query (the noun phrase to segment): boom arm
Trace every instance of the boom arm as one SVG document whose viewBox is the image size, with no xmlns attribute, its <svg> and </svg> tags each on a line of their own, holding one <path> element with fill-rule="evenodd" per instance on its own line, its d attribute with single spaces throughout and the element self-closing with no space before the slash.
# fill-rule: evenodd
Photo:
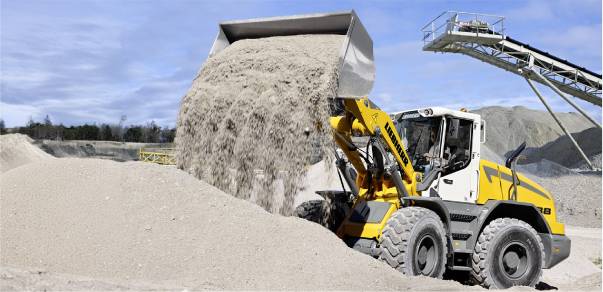
<svg viewBox="0 0 603 292">
<path fill-rule="evenodd" d="M 336 142 L 346 155 L 358 174 L 356 183 L 359 187 L 359 196 L 371 195 L 370 190 L 392 188 L 399 197 L 417 194 L 415 173 L 407 153 L 389 115 L 373 104 L 367 97 L 359 99 L 343 99 L 345 115 L 331 118 L 331 125 L 334 130 L 334 137 Z M 382 155 L 386 163 L 383 176 L 377 175 L 374 170 L 368 169 L 363 165 L 361 155 L 351 141 L 351 136 L 369 136 L 375 143 L 373 150 L 373 155 Z M 386 152 L 392 153 L 396 163 L 388 161 L 389 157 Z M 375 160 L 382 157 L 375 157 Z"/>
</svg>

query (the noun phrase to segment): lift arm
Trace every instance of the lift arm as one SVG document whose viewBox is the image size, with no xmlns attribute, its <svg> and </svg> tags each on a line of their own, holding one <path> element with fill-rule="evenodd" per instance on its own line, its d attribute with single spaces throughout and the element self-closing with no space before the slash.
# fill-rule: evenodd
<svg viewBox="0 0 603 292">
<path fill-rule="evenodd" d="M 357 182 L 360 197 L 371 192 L 367 191 L 372 187 L 382 188 L 395 187 L 400 198 L 417 194 L 415 173 L 410 159 L 389 115 L 380 109 L 366 97 L 359 99 L 343 99 L 345 114 L 341 116 L 332 117 L 330 122 L 334 132 L 335 141 L 344 152 L 358 173 Z M 369 136 L 374 142 L 372 146 L 373 160 L 377 165 L 381 162 L 383 174 L 365 166 L 362 161 L 362 156 L 358 149 L 351 142 L 351 136 Z M 394 157 L 395 161 L 390 161 L 388 152 Z"/>
</svg>

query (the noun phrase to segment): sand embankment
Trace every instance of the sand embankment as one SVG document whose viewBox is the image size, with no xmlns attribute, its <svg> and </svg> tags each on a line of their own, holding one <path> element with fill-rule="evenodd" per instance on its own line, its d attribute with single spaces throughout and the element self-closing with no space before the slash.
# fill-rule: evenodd
<svg viewBox="0 0 603 292">
<path fill-rule="evenodd" d="M 52 159 L 52 156 L 46 153 L 36 146 L 32 145 L 33 140 L 27 136 L 22 134 L 8 134 L 4 135 L 0 135 L 0 172 L 2 173 L 25 164 L 42 160 Z"/>
</svg>

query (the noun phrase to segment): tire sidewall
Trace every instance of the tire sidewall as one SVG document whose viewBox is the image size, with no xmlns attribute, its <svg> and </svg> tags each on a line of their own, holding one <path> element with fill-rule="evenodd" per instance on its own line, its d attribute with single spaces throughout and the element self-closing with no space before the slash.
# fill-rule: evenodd
<svg viewBox="0 0 603 292">
<path fill-rule="evenodd" d="M 418 250 L 421 240 L 425 235 L 429 235 L 433 238 L 436 249 L 436 253 L 437 259 L 433 270 L 426 276 L 440 278 L 443 274 L 445 269 L 446 255 L 445 234 L 440 221 L 439 223 L 439 218 L 435 218 L 426 214 L 416 222 L 413 228 L 412 228 L 408 246 L 408 252 L 405 254 L 408 265 L 406 265 L 407 271 L 403 271 L 407 274 L 412 275 L 422 275 L 420 269 L 415 263 L 415 259 L 418 255 Z"/>
<path fill-rule="evenodd" d="M 524 286 L 533 286 L 537 283 L 531 283 L 528 279 L 536 279 L 538 281 L 542 266 L 543 259 L 538 238 L 529 230 L 521 226 L 513 225 L 503 229 L 495 236 L 490 244 L 487 262 L 489 267 L 488 272 L 490 277 L 497 287 Z M 527 251 L 528 265 L 528 270 L 518 279 L 510 279 L 501 268 L 501 254 L 506 246 L 514 242 L 519 242 L 523 244 Z"/>
</svg>

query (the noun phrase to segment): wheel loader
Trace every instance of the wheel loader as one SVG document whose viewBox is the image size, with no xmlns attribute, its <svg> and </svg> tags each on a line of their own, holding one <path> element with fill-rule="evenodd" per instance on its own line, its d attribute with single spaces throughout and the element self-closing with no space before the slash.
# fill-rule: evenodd
<svg viewBox="0 0 603 292">
<path fill-rule="evenodd" d="M 340 34 L 346 36 L 341 49 L 337 97 L 332 100 L 332 116 L 330 120 L 334 140 L 338 148 L 334 155 L 343 190 L 317 192 L 327 200 L 305 202 L 296 211 L 298 216 L 321 223 L 335 232 L 349 247 L 381 260 L 405 275 L 421 275 L 442 278 L 445 272 L 465 274 L 474 283 L 490 288 L 505 288 L 518 285 L 534 286 L 539 282 L 543 269 L 551 268 L 569 256 L 570 241 L 564 234 L 564 225 L 557 220 L 553 197 L 548 191 L 515 170 L 515 163 L 525 146 L 525 142 L 508 157 L 504 166 L 481 158 L 480 146 L 485 140 L 485 124 L 479 115 L 462 110 L 453 110 L 437 107 L 424 108 L 389 114 L 382 110 L 367 97 L 373 85 L 375 72 L 371 38 L 354 11 L 221 22 L 210 56 L 240 39 L 299 34 Z"/>
</svg>

